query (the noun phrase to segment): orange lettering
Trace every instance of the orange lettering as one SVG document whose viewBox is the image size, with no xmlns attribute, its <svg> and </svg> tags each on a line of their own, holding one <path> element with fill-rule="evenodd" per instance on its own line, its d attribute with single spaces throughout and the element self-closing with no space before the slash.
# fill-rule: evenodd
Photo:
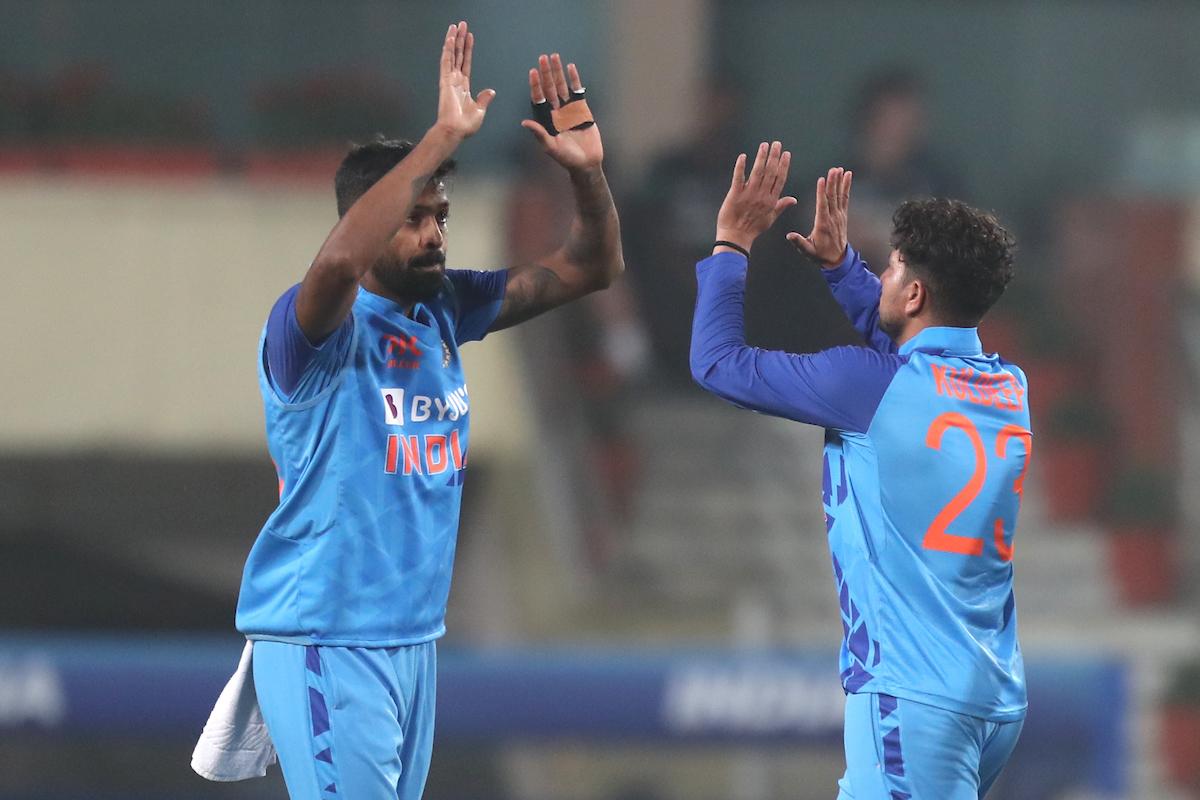
<svg viewBox="0 0 1200 800">
<path fill-rule="evenodd" d="M 464 469 L 465 463 L 464 455 L 461 448 L 460 436 L 458 430 L 453 430 L 449 439 L 452 463 L 456 470 Z"/>
<path fill-rule="evenodd" d="M 952 412 L 941 415 L 934 420 L 927 432 L 925 443 L 931 449 L 940 450 L 943 436 L 948 429 L 955 428 L 966 434 L 974 450 L 975 460 L 974 470 L 967 484 L 939 513 L 929 527 L 923 540 L 923 548 L 973 556 L 981 555 L 984 547 L 984 539 L 957 535 L 947 530 L 950 523 L 964 511 L 979 494 L 986 480 L 986 453 L 977 426 L 962 414 Z"/>
<path fill-rule="evenodd" d="M 1028 471 L 1032 455 L 1032 433 L 1015 425 L 1010 424 L 1003 427 L 999 432 L 996 443 L 996 453 L 1000 457 L 1005 459 L 1008 441 L 1014 438 L 1020 439 L 1025 445 L 1025 459 L 1020 473 L 1015 480 L 1013 489 L 1018 498 L 1018 505 L 1023 498 L 1023 484 Z M 997 518 L 994 524 L 994 540 L 1001 560 L 1007 562 L 1012 560 L 1016 543 L 1010 544 L 1005 542 L 1003 519 Z"/>
<path fill-rule="evenodd" d="M 950 370 L 953 377 L 954 396 L 961 400 L 966 399 L 967 393 L 965 383 L 957 370 Z"/>
<path fill-rule="evenodd" d="M 972 384 L 974 383 L 975 374 L 973 368 L 966 368 L 965 373 L 963 377 L 965 390 L 966 390 L 968 399 L 975 404 L 981 404 L 981 399 L 974 389 Z"/>
<path fill-rule="evenodd" d="M 403 457 L 403 474 L 408 475 L 415 473 L 420 474 L 422 473 L 419 456 L 420 452 L 417 436 L 407 436 L 397 437 L 402 447 Z"/>
<path fill-rule="evenodd" d="M 432 435 L 425 436 L 425 450 L 427 474 L 434 475 L 446 471 L 449 463 L 447 452 L 447 440 L 445 435 L 438 434 Z"/>
<path fill-rule="evenodd" d="M 968 401 L 976 405 L 989 406 L 1011 411 L 1019 411 L 1023 409 L 1025 390 L 1013 375 L 1007 372 L 995 373 L 977 372 L 971 367 L 957 369 L 943 365 L 930 364 L 937 394 Z"/>
<path fill-rule="evenodd" d="M 931 364 L 931 367 L 935 382 L 935 387 L 938 394 L 943 395 L 949 394 L 946 384 L 946 372 L 947 368 L 943 365 Z"/>
<path fill-rule="evenodd" d="M 1013 411 L 1020 410 L 1020 405 L 1016 394 L 1013 389 L 1015 382 L 1011 375 L 1003 374 L 998 378 L 1002 382 L 1001 389 L 1001 395 L 1006 402 L 1000 407 Z"/>
<path fill-rule="evenodd" d="M 399 443 L 397 435 L 389 435 L 387 438 L 387 446 L 385 462 L 385 472 L 389 474 L 395 474 L 397 470 Z"/>
<path fill-rule="evenodd" d="M 984 379 L 980 387 L 981 393 L 984 398 L 984 405 L 998 405 L 998 397 L 999 391 L 996 384 L 996 379 L 994 375 L 981 375 L 980 377 Z"/>
<path fill-rule="evenodd" d="M 1021 410 L 1023 407 L 1023 400 L 1025 391 L 1021 386 L 1019 382 L 1015 377 L 1010 375 L 1009 380 L 1014 391 L 1015 396 L 1016 410 Z"/>
</svg>

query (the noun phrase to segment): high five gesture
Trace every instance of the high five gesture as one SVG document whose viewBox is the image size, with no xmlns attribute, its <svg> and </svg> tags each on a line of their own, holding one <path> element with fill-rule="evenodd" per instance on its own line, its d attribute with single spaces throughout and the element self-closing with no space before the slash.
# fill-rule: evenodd
<svg viewBox="0 0 1200 800">
<path fill-rule="evenodd" d="M 826 176 L 818 179 L 816 189 L 816 207 L 813 229 L 807 238 L 798 232 L 787 233 L 787 238 L 801 253 L 818 262 L 825 268 L 835 268 L 842 260 L 848 244 L 848 219 L 849 199 L 853 173 L 841 168 L 831 168 Z"/>
<path fill-rule="evenodd" d="M 532 263 L 509 268 L 504 302 L 491 330 L 516 324 L 594 291 L 608 287 L 624 268 L 618 216 L 602 166 L 603 150 L 599 131 L 584 98 L 584 88 L 576 66 L 570 63 L 565 70 L 560 55 L 540 55 L 537 67 L 528 71 L 533 119 L 526 119 L 520 124 L 533 133 L 547 154 L 568 172 L 577 211 L 561 247 Z"/>
<path fill-rule="evenodd" d="M 780 196 L 786 183 L 791 157 L 790 151 L 783 150 L 780 142 L 776 141 L 769 145 L 765 141 L 759 147 L 748 178 L 745 172 L 746 154 L 739 155 L 735 163 L 730 188 L 718 213 L 716 233 L 717 240 L 729 242 L 748 252 L 755 239 L 769 228 L 785 210 L 798 202 L 794 196 Z"/>
<path fill-rule="evenodd" d="M 520 124 L 533 133 L 549 155 L 567 169 L 585 169 L 598 167 L 603 161 L 603 148 L 598 128 L 590 120 L 590 112 L 586 123 L 553 133 L 536 120 L 525 120 Z M 575 63 L 568 64 L 565 73 L 560 55 L 556 53 L 548 57 L 545 53 L 539 57 L 537 68 L 530 69 L 529 78 L 531 102 L 535 109 L 548 101 L 552 115 L 582 98 L 584 89 Z"/>
<path fill-rule="evenodd" d="M 463 21 L 446 29 L 440 60 L 436 120 L 418 141 L 378 137 L 349 149 L 333 177 L 338 220 L 299 285 L 285 289 L 270 309 L 256 360 L 270 452 L 278 465 L 280 500 L 248 557 L 238 606 L 237 629 L 252 639 L 233 686 L 251 686 L 249 671 L 261 678 L 255 699 L 269 728 L 270 743 L 255 729 L 227 749 L 209 734 L 237 728 L 231 704 L 220 702 L 197 750 L 197 770 L 209 777 L 259 775 L 273 744 L 292 798 L 340 797 L 421 800 L 433 745 L 437 638 L 443 634 L 460 510 L 469 425 L 462 346 L 610 285 L 624 269 L 618 214 L 602 167 L 603 151 L 577 69 L 544 55 L 529 78 L 536 120 L 526 124 L 569 178 L 576 211 L 559 248 L 531 262 L 500 270 L 448 268 L 448 249 L 455 236 L 446 178 L 455 170 L 454 152 L 480 129 L 496 92 L 471 90 L 474 37 Z M 306 703 L 298 706 L 290 688 L 307 686 Z M 422 413 L 421 401 L 438 406 L 438 414 Z M 305 547 L 280 547 L 278 541 L 301 542 Z M 473 241 L 482 233 L 464 226 Z M 331 752 L 331 730 L 340 736 Z M 328 687 L 347 690 L 333 698 Z"/>
<path fill-rule="evenodd" d="M 484 89 L 474 98 L 471 93 L 470 84 L 474 35 L 468 31 L 467 23 L 463 21 L 449 27 L 444 43 L 440 64 L 439 87 L 439 99 L 437 125 L 461 139 L 468 138 L 480 129 L 487 109 L 497 93 L 491 89 Z"/>
</svg>

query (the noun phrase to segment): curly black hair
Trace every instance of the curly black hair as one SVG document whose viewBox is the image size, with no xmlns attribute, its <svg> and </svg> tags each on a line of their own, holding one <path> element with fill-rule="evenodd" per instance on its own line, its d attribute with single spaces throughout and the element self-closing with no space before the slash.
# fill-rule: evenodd
<svg viewBox="0 0 1200 800">
<path fill-rule="evenodd" d="M 904 201 L 893 215 L 892 247 L 899 251 L 906 265 L 927 283 L 933 310 L 944 324 L 973 328 L 1000 297 L 1013 276 L 1014 239 L 993 214 L 976 209 L 956 200 L 936 198 Z"/>
<path fill-rule="evenodd" d="M 390 140 L 378 135 L 369 142 L 353 146 L 344 158 L 336 172 L 334 184 L 339 217 L 343 216 L 355 202 L 414 149 L 415 144 L 408 140 Z M 433 174 L 433 180 L 439 180 L 453 172 L 457 165 L 455 159 L 445 159 Z"/>
</svg>

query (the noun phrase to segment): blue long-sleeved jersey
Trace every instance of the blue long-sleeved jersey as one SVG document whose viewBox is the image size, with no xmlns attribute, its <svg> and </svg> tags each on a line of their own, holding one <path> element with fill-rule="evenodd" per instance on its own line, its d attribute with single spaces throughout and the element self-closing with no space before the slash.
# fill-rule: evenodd
<svg viewBox="0 0 1200 800">
<path fill-rule="evenodd" d="M 803 355 L 752 348 L 745 345 L 743 307 L 747 261 L 741 254 L 721 253 L 700 261 L 691 353 L 692 375 L 703 388 L 742 407 L 825 428 L 823 502 L 844 631 L 840 660 L 842 684 L 848 693 L 884 693 L 995 721 L 1022 719 L 1026 706 L 1024 671 L 1018 639 L 1012 582 L 1013 534 L 1032 444 L 1025 374 L 997 356 L 984 354 L 975 328 L 929 327 L 899 347 L 878 326 L 880 283 L 851 248 L 839 268 L 824 272 L 835 297 L 870 347 L 841 347 Z"/>
</svg>

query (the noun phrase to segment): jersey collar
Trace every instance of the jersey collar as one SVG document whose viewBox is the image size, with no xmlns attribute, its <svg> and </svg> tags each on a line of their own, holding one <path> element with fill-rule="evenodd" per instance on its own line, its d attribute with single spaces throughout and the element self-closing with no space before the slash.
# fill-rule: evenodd
<svg viewBox="0 0 1200 800">
<path fill-rule="evenodd" d="M 391 299 L 371 292 L 360 285 L 357 298 L 384 315 L 391 317 L 400 317 L 431 327 L 435 325 L 432 319 L 433 313 L 429 302 L 434 302 L 441 297 L 441 291 L 432 301 L 417 301 L 407 311 L 402 305 Z"/>
<path fill-rule="evenodd" d="M 947 327 L 931 327 L 923 330 L 899 347 L 899 355 L 908 355 L 915 351 L 955 356 L 975 356 L 982 355 L 982 347 L 977 328 Z"/>
</svg>

